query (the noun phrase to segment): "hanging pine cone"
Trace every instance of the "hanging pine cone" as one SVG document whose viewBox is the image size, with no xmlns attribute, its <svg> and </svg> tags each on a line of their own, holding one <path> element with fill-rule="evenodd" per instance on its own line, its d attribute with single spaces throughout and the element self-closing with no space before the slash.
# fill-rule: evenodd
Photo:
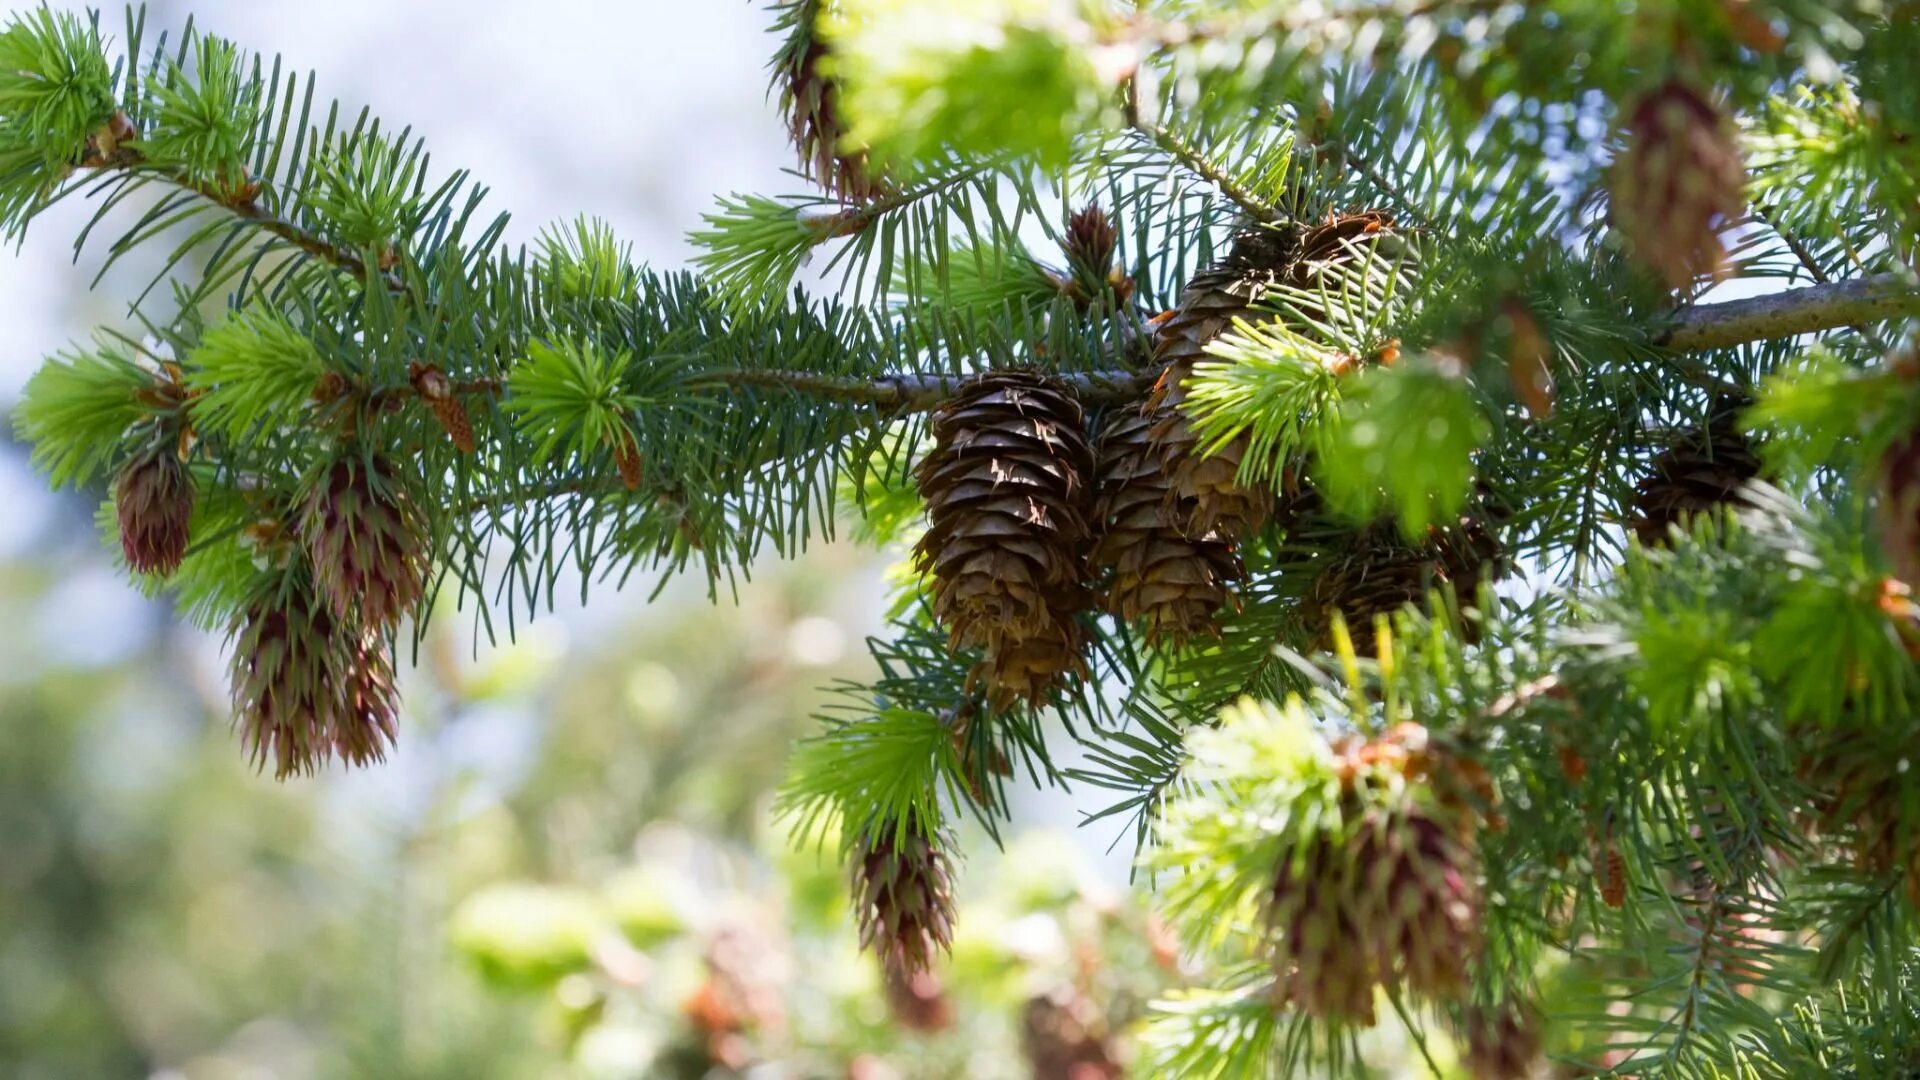
<svg viewBox="0 0 1920 1080">
<path fill-rule="evenodd" d="M 273 579 L 262 583 L 233 624 L 234 653 L 230 674 L 233 703 L 243 742 L 258 765 L 272 761 L 277 778 L 315 771 L 332 753 L 353 764 L 362 765 L 380 760 L 395 738 L 397 701 L 387 651 L 336 620 L 304 585 Z"/>
<path fill-rule="evenodd" d="M 878 823 L 867 830 L 854 854 L 852 893 L 862 948 L 874 950 L 883 964 L 904 974 L 928 970 L 936 953 L 950 949 L 954 909 L 949 868 L 944 851 L 911 820 L 899 829 L 891 822 Z"/>
<path fill-rule="evenodd" d="M 1463 514 L 1452 528 L 1431 530 L 1427 540 L 1417 545 L 1407 543 L 1391 522 L 1369 527 L 1334 550 L 1309 587 L 1302 606 L 1303 623 L 1316 649 L 1332 649 L 1332 613 L 1343 613 L 1356 655 L 1370 657 L 1377 655 L 1376 615 L 1392 615 L 1410 604 L 1424 611 L 1429 590 L 1452 584 L 1463 601 L 1470 603 L 1482 577 L 1498 578 L 1508 560 L 1487 512 Z"/>
<path fill-rule="evenodd" d="M 821 9 L 820 0 L 789 0 L 783 7 L 777 29 L 786 31 L 786 41 L 772 62 L 783 111 L 804 172 L 829 192 L 853 201 L 866 201 L 883 192 L 885 186 L 871 170 L 866 152 L 845 146 L 846 128 L 839 109 L 837 84 L 822 71 L 830 53 L 829 45 L 815 33 Z"/>
<path fill-rule="evenodd" d="M 1467 815 L 1448 808 L 1444 793 L 1427 785 L 1428 774 L 1463 763 L 1431 746 L 1424 729 L 1409 723 L 1369 742 L 1350 738 L 1333 743 L 1343 792 L 1338 819 L 1284 844 L 1269 904 L 1276 962 L 1286 1000 L 1310 1015 L 1371 1025 L 1376 985 L 1401 986 L 1435 1001 L 1456 998 L 1467 986 L 1467 965 L 1478 943 L 1480 902 Z"/>
<path fill-rule="evenodd" d="M 1687 289 L 1701 276 L 1721 273 L 1727 256 L 1718 229 L 1743 212 L 1745 171 L 1732 123 L 1702 92 L 1677 78 L 1646 94 L 1633 105 L 1627 121 L 1627 147 L 1614 167 L 1610 183 L 1613 217 L 1626 236 L 1636 257 L 1674 289 Z"/>
<path fill-rule="evenodd" d="M 178 440 L 157 427 L 118 471 L 115 493 L 115 508 L 122 549 L 129 565 L 138 572 L 166 575 L 177 569 L 188 548 L 194 496 L 193 477 L 180 457 Z"/>
<path fill-rule="evenodd" d="M 1355 869 L 1332 837 L 1290 848 L 1283 853 L 1270 899 L 1269 922 L 1275 932 L 1275 963 L 1285 1001 L 1308 1015 L 1370 1027 L 1375 1021 L 1375 987 L 1379 980 L 1375 956 L 1367 943 L 1351 889 Z"/>
<path fill-rule="evenodd" d="M 1309 289 L 1322 274 L 1354 258 L 1367 245 L 1386 235 L 1390 220 L 1382 213 L 1372 211 L 1334 216 L 1308 230 L 1256 228 L 1241 232 L 1225 260 L 1195 276 L 1183 291 L 1176 308 L 1157 324 L 1154 359 L 1166 365 L 1147 404 L 1154 439 L 1165 457 L 1171 495 L 1185 511 L 1185 529 L 1191 535 L 1216 534 L 1234 543 L 1259 527 L 1272 510 L 1272 493 L 1243 486 L 1237 480 L 1249 441 L 1242 436 L 1203 455 L 1200 436 L 1179 408 L 1188 395 L 1186 384 L 1209 344 L 1239 320 L 1256 323 L 1273 318 L 1259 307 L 1281 287 Z"/>
<path fill-rule="evenodd" d="M 1546 1075 L 1547 1065 L 1543 1050 L 1541 1021 L 1537 1010 L 1523 1002 L 1511 999 L 1497 1006 L 1470 1005 L 1462 1015 L 1462 1063 L 1475 1080 L 1528 1080 Z"/>
<path fill-rule="evenodd" d="M 1149 643 L 1169 642 L 1179 645 L 1196 636 L 1217 636 L 1219 609 L 1237 600 L 1234 588 L 1245 576 L 1233 544 L 1215 533 L 1189 538 L 1182 526 L 1191 510 L 1170 496 L 1162 455 L 1149 437 L 1150 421 L 1136 410 L 1124 407 L 1101 439 L 1097 470 L 1097 497 L 1094 518 L 1101 534 L 1090 557 L 1090 567 L 1105 580 L 1102 605 L 1115 616 L 1144 626 Z"/>
<path fill-rule="evenodd" d="M 1090 996 L 1071 986 L 1061 986 L 1028 1000 L 1022 1015 L 1022 1045 L 1035 1080 L 1121 1080 L 1125 1074 L 1104 1013 Z"/>
<path fill-rule="evenodd" d="M 1415 992 L 1435 999 L 1456 996 L 1466 988 L 1467 963 L 1478 937 L 1479 899 L 1470 854 L 1449 826 L 1418 806 L 1392 810 L 1374 807 L 1362 818 L 1353 855 L 1358 885 L 1358 919 L 1373 945 L 1375 968 L 1384 982 L 1402 982 Z"/>
<path fill-rule="evenodd" d="M 1669 544 L 1674 530 L 1686 531 L 1695 516 L 1729 506 L 1745 505 L 1744 488 L 1762 474 L 1762 462 L 1751 439 L 1738 428 L 1738 413 L 1746 402 L 1730 398 L 1716 405 L 1703 424 L 1683 433 L 1653 459 L 1651 470 L 1637 485 L 1632 527 L 1643 547 Z"/>
<path fill-rule="evenodd" d="M 986 650 L 973 676 L 998 706 L 1016 700 L 1043 701 L 1070 672 L 1083 672 L 1083 633 L 1074 615 L 1088 605 L 1084 560 L 1091 533 L 1085 516 L 1093 463 L 1078 403 L 1058 384 L 1032 373 L 992 373 L 975 379 L 932 416 L 936 446 L 916 469 L 916 481 L 928 508 L 930 527 L 915 550 L 919 567 L 932 576 L 933 612 L 949 632 L 952 647 Z"/>
<path fill-rule="evenodd" d="M 401 486 L 391 466 L 383 458 L 345 457 L 328 464 L 307 494 L 299 529 L 314 569 L 315 583 L 336 618 L 375 629 L 390 627 L 421 600 L 426 581 L 425 524 L 413 500 Z"/>
</svg>

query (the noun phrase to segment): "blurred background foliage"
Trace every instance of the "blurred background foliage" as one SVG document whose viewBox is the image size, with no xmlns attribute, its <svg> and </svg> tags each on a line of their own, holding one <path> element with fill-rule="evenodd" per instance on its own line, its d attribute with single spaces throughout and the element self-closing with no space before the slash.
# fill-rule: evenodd
<svg viewBox="0 0 1920 1080">
<path fill-rule="evenodd" d="M 877 605 L 836 585 L 869 569 L 837 547 L 775 572 L 745 591 L 739 608 L 675 599 L 603 638 L 563 649 L 539 633 L 471 660 L 449 633 L 427 639 L 411 683 L 410 746 L 385 771 L 279 784 L 255 776 L 231 748 L 217 683 L 182 679 L 202 644 L 164 620 L 147 645 L 108 667 L 11 669 L 0 686 L 7 736 L 0 748 L 0 971 L 0 1075 L 11 1077 L 708 1076 L 774 1063 L 780 1076 L 1031 1076 L 1029 1025 L 1072 1025 L 1093 1060 L 1118 1063 L 1116 1033 L 1166 981 L 1174 959 L 1150 920 L 1060 834 L 1031 833 L 965 866 L 960 941 L 934 983 L 891 984 L 856 944 L 835 852 L 795 847 L 772 822 L 766 804 L 825 681 L 852 664 L 846 609 Z M 45 598 L 55 581 L 27 560 L 8 567 L 0 605 L 16 611 Z M 512 746 L 523 716 L 540 717 L 536 747 Z"/>
</svg>

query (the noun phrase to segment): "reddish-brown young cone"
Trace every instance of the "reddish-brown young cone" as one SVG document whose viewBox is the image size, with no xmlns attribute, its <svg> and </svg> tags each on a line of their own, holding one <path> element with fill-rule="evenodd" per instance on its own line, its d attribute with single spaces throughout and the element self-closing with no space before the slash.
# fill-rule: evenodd
<svg viewBox="0 0 1920 1080">
<path fill-rule="evenodd" d="M 1120 618 L 1143 625 L 1149 643 L 1183 644 L 1193 637 L 1218 636 L 1220 608 L 1236 602 L 1235 586 L 1244 578 L 1244 569 L 1232 543 L 1218 534 L 1189 535 L 1183 527 L 1191 510 L 1171 494 L 1163 458 L 1150 436 L 1151 420 L 1132 407 L 1123 407 L 1101 438 L 1097 462 L 1097 493 L 1093 521 L 1101 534 L 1090 556 L 1090 567 L 1103 582 L 1102 603 L 1106 610 Z"/>
<path fill-rule="evenodd" d="M 1075 987 L 1064 985 L 1030 998 L 1022 1012 L 1022 1046 L 1035 1080 L 1121 1080 L 1125 1075 L 1107 1017 L 1092 998 Z"/>
<path fill-rule="evenodd" d="M 1466 794 L 1476 803 L 1492 803 L 1492 787 L 1467 775 L 1478 767 L 1433 745 L 1424 727 L 1404 723 L 1374 740 L 1346 739 L 1334 743 L 1343 795 L 1340 821 L 1297 837 L 1282 850 L 1267 910 L 1281 991 L 1291 1004 L 1310 1015 L 1372 1025 L 1376 986 L 1403 987 L 1430 1000 L 1454 1000 L 1467 989 L 1467 962 L 1478 952 L 1481 906 Z M 1377 784 L 1410 785 L 1382 803 Z M 1431 797 L 1416 797 L 1415 784 Z"/>
<path fill-rule="evenodd" d="M 885 184 L 871 169 L 866 151 L 845 146 L 846 127 L 838 104 L 838 86 L 826 73 L 831 47 L 814 32 L 821 4 L 816 0 L 789 0 L 793 22 L 790 37 L 775 60 L 782 107 L 803 171 L 828 192 L 853 201 L 866 201 L 884 192 Z"/>
<path fill-rule="evenodd" d="M 630 491 L 638 490 L 644 481 L 644 463 L 637 444 L 629 438 L 616 441 L 614 448 L 614 461 L 623 486 Z"/>
<path fill-rule="evenodd" d="M 374 629 L 392 626 L 421 600 L 425 582 L 427 553 L 424 522 L 418 508 L 385 459 L 347 456 L 328 464 L 308 492 L 298 529 L 314 569 L 314 582 L 335 617 Z"/>
<path fill-rule="evenodd" d="M 854 854 L 852 894 L 862 947 L 873 951 L 888 968 L 904 973 L 928 971 L 936 954 L 951 948 L 954 907 L 948 861 L 936 840 L 922 833 L 913 821 L 898 829 L 892 822 L 882 822 L 867 830 Z"/>
<path fill-rule="evenodd" d="M 1419 807 L 1393 811 L 1376 808 L 1363 817 L 1353 857 L 1358 883 L 1358 917 L 1372 941 L 1376 969 L 1384 982 L 1402 982 L 1414 992 L 1436 999 L 1456 996 L 1467 987 L 1467 964 L 1478 943 L 1480 901 L 1471 856 L 1453 828 Z"/>
<path fill-rule="evenodd" d="M 1281 859 L 1270 900 L 1268 917 L 1276 935 L 1275 965 L 1280 978 L 1280 991 L 1288 1003 L 1308 1015 L 1370 1027 L 1375 1021 L 1374 995 L 1378 977 L 1375 954 L 1367 945 L 1369 939 L 1349 887 L 1354 869 L 1343 851 L 1328 837 L 1300 848 L 1288 850 Z"/>
<path fill-rule="evenodd" d="M 1674 530 L 1686 531 L 1695 517 L 1726 507 L 1746 506 L 1745 488 L 1762 475 L 1763 465 L 1753 441 L 1738 427 L 1738 412 L 1743 402 L 1730 400 L 1718 404 L 1703 424 L 1681 433 L 1653 459 L 1649 472 L 1637 484 L 1632 527 L 1643 546 L 1661 546 L 1671 542 Z"/>
<path fill-rule="evenodd" d="M 1462 1063 L 1475 1080 L 1530 1080 L 1548 1074 L 1539 1012 L 1524 1002 L 1510 1000 L 1497 1006 L 1470 1006 L 1462 1015 Z"/>
<path fill-rule="evenodd" d="M 1610 835 L 1600 842 L 1596 857 L 1595 871 L 1602 901 L 1608 908 L 1619 909 L 1625 905 L 1628 889 L 1627 869 L 1624 857 L 1617 844 Z"/>
<path fill-rule="evenodd" d="M 1636 257 L 1674 289 L 1686 289 L 1703 276 L 1718 275 L 1727 258 L 1718 230 L 1741 213 L 1744 205 L 1745 170 L 1732 123 L 1715 103 L 1685 81 L 1674 79 L 1640 97 L 1628 113 L 1625 151 L 1615 164 L 1610 182 L 1613 218 L 1626 236 Z"/>
<path fill-rule="evenodd" d="M 952 647 L 985 650 L 973 678 L 996 704 L 1043 700 L 1072 673 L 1082 671 L 1083 633 L 1075 617 L 1091 600 L 1084 581 L 1086 551 L 1092 534 L 1087 520 L 1092 459 L 1078 402 L 1058 384 L 1037 374 L 992 373 L 975 379 L 932 415 L 935 447 L 916 469 L 916 481 L 928 508 L 929 528 L 915 549 L 917 564 L 930 575 L 934 614 L 948 630 Z"/>
<path fill-rule="evenodd" d="M 166 575 L 177 569 L 188 548 L 195 482 L 180 458 L 176 440 L 157 433 L 120 467 L 116 482 L 115 507 L 121 546 L 128 563 L 136 572 Z"/>
<path fill-rule="evenodd" d="M 388 653 L 374 640 L 335 619 L 305 586 L 265 582 L 243 608 L 233 625 L 234 653 L 230 674 L 233 704 L 242 741 L 258 765 L 272 764 L 276 777 L 312 773 L 334 753 L 350 764 L 363 765 L 381 760 L 396 736 L 397 701 Z"/>
<path fill-rule="evenodd" d="M 1069 219 L 1061 245 L 1072 264 L 1103 275 L 1111 268 L 1118 245 L 1118 232 L 1103 209 L 1096 205 L 1089 205 L 1074 213 Z"/>
</svg>

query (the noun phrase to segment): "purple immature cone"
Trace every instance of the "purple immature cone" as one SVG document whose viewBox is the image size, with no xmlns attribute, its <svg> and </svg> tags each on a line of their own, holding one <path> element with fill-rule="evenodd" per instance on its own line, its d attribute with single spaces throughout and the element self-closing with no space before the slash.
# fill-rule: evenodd
<svg viewBox="0 0 1920 1080">
<path fill-rule="evenodd" d="M 355 766 L 382 760 L 396 733 L 396 697 L 387 653 L 350 628 L 341 626 L 304 587 L 283 588 L 276 582 L 259 590 L 241 611 L 234 628 L 234 653 L 230 673 L 232 700 L 243 744 L 260 767 L 271 761 L 277 778 L 312 773 L 333 753 Z"/>
<path fill-rule="evenodd" d="M 425 568 L 424 525 L 416 505 L 401 487 L 385 459 L 348 457 L 333 462 L 309 491 L 299 528 L 314 569 L 315 584 L 335 617 L 375 629 L 390 627 L 419 602 L 424 590 Z"/>
<path fill-rule="evenodd" d="M 1456 997 L 1467 985 L 1467 960 L 1477 951 L 1479 895 L 1468 851 L 1443 824 L 1419 809 L 1389 811 L 1376 809 L 1366 815 L 1353 855 L 1358 875 L 1360 918 L 1372 936 L 1378 971 L 1386 982 L 1403 981 L 1413 991 L 1432 998 Z"/>
<path fill-rule="evenodd" d="M 1433 1000 L 1456 998 L 1467 986 L 1467 964 L 1478 948 L 1479 895 L 1469 850 L 1442 822 L 1418 807 L 1394 808 L 1372 806 L 1347 825 L 1308 836 L 1282 855 L 1268 912 L 1275 935 L 1275 961 L 1287 1000 L 1306 1014 L 1368 1026 L 1375 1022 L 1375 988 L 1401 986 Z"/>
<path fill-rule="evenodd" d="M 1274 960 L 1286 999 L 1307 1015 L 1370 1026 L 1375 1022 L 1374 987 L 1378 981 L 1374 952 L 1364 946 L 1367 939 L 1352 897 L 1350 883 L 1352 869 L 1345 854 L 1326 836 L 1300 850 L 1290 851 L 1282 861 L 1271 898 L 1270 919 L 1276 934 Z"/>
<path fill-rule="evenodd" d="M 168 575 L 177 569 L 188 547 L 194 496 L 194 481 L 171 439 L 155 437 L 123 464 L 116 480 L 115 505 L 121 546 L 131 568 L 142 573 Z"/>
<path fill-rule="evenodd" d="M 852 888 L 862 947 L 872 949 L 889 968 L 906 974 L 928 970 L 936 953 L 950 949 L 955 911 L 947 856 L 911 822 L 902 830 L 886 822 L 870 830 L 855 853 Z"/>
</svg>

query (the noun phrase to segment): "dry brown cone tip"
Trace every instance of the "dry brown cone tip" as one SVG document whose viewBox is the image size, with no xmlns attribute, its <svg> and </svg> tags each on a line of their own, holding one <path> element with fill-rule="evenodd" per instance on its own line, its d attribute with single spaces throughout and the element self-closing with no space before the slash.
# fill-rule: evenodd
<svg viewBox="0 0 1920 1080">
<path fill-rule="evenodd" d="M 953 1002 L 946 992 L 939 977 L 929 970 L 907 970 L 891 964 L 882 963 L 882 989 L 891 1016 L 896 1023 L 910 1030 L 925 1033 L 936 1033 L 951 1028 L 955 1021 Z"/>
<path fill-rule="evenodd" d="M 1007 372 L 979 376 L 932 415 L 935 447 L 916 469 L 916 482 L 928 508 L 929 528 L 915 549 L 917 565 L 930 576 L 933 610 L 955 649 L 978 648 L 985 653 L 970 678 L 999 707 L 1017 700 L 1042 702 L 1072 674 L 1084 672 L 1083 632 L 1075 616 L 1089 604 L 1084 557 L 1092 535 L 1087 519 L 1093 461 L 1079 404 L 1058 384 L 1036 374 Z"/>
<path fill-rule="evenodd" d="M 885 192 L 884 181 L 872 171 L 866 152 L 845 146 L 846 126 L 838 104 L 839 86 L 825 73 L 830 61 L 830 46 L 817 35 L 815 26 L 821 6 L 820 0 L 787 0 L 793 25 L 789 39 L 775 61 L 782 108 L 787 119 L 791 138 L 799 154 L 802 170 L 825 190 L 850 201 L 863 202 Z"/>
<path fill-rule="evenodd" d="M 1643 95 L 1628 111 L 1626 149 L 1615 165 L 1610 183 L 1614 221 L 1626 235 L 1635 256 L 1673 289 L 1686 289 L 1701 277 L 1720 274 L 1727 256 L 1718 230 L 1743 212 L 1745 170 L 1732 122 L 1700 89 L 1675 78 Z"/>
</svg>

